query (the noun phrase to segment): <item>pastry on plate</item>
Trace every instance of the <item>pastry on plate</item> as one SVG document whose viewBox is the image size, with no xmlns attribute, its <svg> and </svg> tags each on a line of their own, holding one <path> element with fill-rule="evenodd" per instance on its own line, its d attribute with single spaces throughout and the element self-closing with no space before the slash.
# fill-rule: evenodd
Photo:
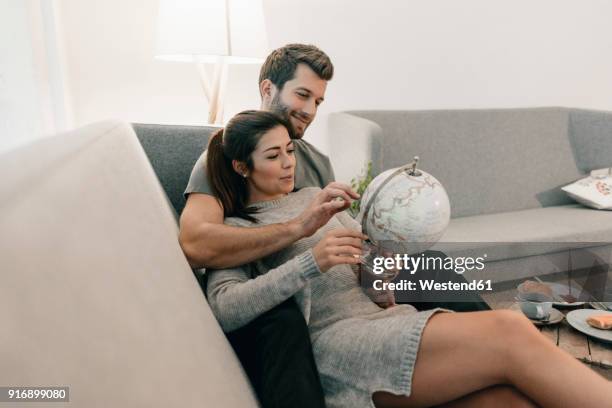
<svg viewBox="0 0 612 408">
<path fill-rule="evenodd" d="M 599 329 L 608 330 L 612 330 L 612 314 L 607 314 L 605 315 L 596 315 L 588 317 L 586 321 L 591 326 Z"/>
</svg>

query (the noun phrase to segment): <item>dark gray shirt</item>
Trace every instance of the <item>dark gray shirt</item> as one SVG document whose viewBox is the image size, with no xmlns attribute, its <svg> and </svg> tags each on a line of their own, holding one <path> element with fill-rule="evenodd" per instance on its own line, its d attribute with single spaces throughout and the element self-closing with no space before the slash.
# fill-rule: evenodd
<svg viewBox="0 0 612 408">
<path fill-rule="evenodd" d="M 318 187 L 323 188 L 335 179 L 329 158 L 309 143 L 298 138 L 294 142 L 296 160 L 295 179 L 295 189 L 298 190 L 305 187 Z M 205 151 L 196 162 L 192 171 L 188 184 L 184 193 L 185 197 L 192 193 L 202 193 L 210 195 L 214 195 L 206 177 L 206 155 L 207 151 Z"/>
</svg>

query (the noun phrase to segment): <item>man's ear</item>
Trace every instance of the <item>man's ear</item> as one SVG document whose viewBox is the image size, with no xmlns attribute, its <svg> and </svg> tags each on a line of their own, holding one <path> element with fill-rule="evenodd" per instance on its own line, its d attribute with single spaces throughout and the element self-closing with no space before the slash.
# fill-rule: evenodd
<svg viewBox="0 0 612 408">
<path fill-rule="evenodd" d="M 243 177 L 247 177 L 248 175 L 248 168 L 245 163 L 237 160 L 232 160 L 232 166 L 235 172 L 239 174 L 239 175 Z"/>
<path fill-rule="evenodd" d="M 276 86 L 274 85 L 270 79 L 264 79 L 260 84 L 260 95 L 262 100 L 262 104 L 266 105 L 270 103 L 273 97 L 276 90 Z"/>
<path fill-rule="evenodd" d="M 260 90 L 260 94 L 263 99 L 267 94 L 267 96 L 271 96 L 271 92 L 272 92 L 271 88 L 273 85 L 270 79 L 265 79 L 259 84 Z"/>
</svg>

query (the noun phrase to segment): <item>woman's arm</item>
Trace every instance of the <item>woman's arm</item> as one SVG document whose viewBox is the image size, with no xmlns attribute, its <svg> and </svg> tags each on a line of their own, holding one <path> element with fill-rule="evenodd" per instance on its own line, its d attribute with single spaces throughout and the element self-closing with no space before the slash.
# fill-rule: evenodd
<svg viewBox="0 0 612 408">
<path fill-rule="evenodd" d="M 207 297 L 212 310 L 225 332 L 233 331 L 247 324 L 257 317 L 281 303 L 303 288 L 308 280 L 321 274 L 321 273 L 310 249 L 283 264 L 254 279 L 250 277 L 250 265 L 236 268 L 208 271 L 209 275 L 207 285 Z"/>
</svg>

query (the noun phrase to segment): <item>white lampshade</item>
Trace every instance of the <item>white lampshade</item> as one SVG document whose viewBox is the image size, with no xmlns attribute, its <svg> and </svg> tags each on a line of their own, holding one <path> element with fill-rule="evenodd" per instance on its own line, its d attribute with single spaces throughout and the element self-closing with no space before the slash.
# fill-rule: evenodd
<svg viewBox="0 0 612 408">
<path fill-rule="evenodd" d="M 251 63 L 262 62 L 268 52 L 262 1 L 258 0 L 160 0 L 159 5 L 156 58 L 167 60 L 187 62 L 216 62 L 219 57 L 225 57 L 228 63 Z"/>
</svg>

